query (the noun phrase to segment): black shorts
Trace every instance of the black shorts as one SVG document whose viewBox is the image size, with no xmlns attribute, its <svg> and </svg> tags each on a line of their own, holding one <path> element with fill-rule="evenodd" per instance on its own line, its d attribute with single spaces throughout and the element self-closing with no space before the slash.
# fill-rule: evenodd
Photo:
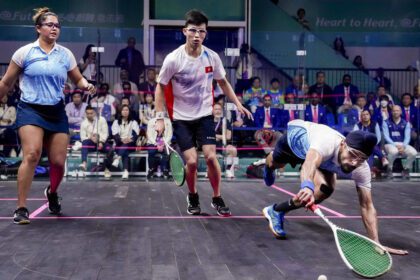
<svg viewBox="0 0 420 280">
<path fill-rule="evenodd" d="M 274 162 L 282 164 L 289 164 L 294 168 L 298 164 L 303 164 L 304 160 L 296 156 L 291 149 L 288 143 L 287 138 L 287 133 L 284 133 L 278 140 L 276 144 L 275 148 L 273 152 L 273 158 Z"/>
<path fill-rule="evenodd" d="M 214 116 L 210 115 L 196 120 L 190 121 L 178 120 L 174 120 L 173 123 L 174 134 L 177 142 L 182 152 L 194 147 L 199 148 L 205 145 L 216 145 Z"/>
</svg>

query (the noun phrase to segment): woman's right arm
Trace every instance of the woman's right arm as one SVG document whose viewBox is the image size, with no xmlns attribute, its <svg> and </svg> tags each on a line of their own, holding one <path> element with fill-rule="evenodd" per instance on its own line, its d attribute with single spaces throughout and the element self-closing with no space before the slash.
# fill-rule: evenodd
<svg viewBox="0 0 420 280">
<path fill-rule="evenodd" d="M 3 96 L 7 94 L 9 90 L 13 87 L 18 77 L 22 70 L 16 63 L 11 60 L 7 70 L 5 74 L 1 80 L 0 81 L 0 99 L 4 97 Z"/>
</svg>

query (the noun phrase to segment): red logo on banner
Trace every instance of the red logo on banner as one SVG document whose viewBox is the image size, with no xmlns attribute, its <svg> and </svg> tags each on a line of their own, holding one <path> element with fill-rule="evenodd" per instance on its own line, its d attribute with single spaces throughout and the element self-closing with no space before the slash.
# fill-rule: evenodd
<svg viewBox="0 0 420 280">
<path fill-rule="evenodd" d="M 214 71 L 213 70 L 212 66 L 208 66 L 206 67 L 205 68 L 205 73 L 209 73 Z"/>
</svg>

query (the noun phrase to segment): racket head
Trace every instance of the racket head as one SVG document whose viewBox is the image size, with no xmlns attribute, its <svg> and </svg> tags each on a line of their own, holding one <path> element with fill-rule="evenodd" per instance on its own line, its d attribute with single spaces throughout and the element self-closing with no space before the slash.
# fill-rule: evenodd
<svg viewBox="0 0 420 280">
<path fill-rule="evenodd" d="M 383 275 L 392 268 L 392 258 L 385 248 L 376 242 L 366 237 L 355 232 L 337 227 L 334 233 L 337 247 L 342 258 L 346 265 L 357 274 L 366 278 L 374 278 Z"/>
<path fill-rule="evenodd" d="M 171 151 L 169 155 L 169 163 L 172 175 L 173 180 L 177 186 L 181 187 L 184 183 L 185 181 L 186 173 L 184 163 L 180 155 L 175 151 Z"/>
</svg>

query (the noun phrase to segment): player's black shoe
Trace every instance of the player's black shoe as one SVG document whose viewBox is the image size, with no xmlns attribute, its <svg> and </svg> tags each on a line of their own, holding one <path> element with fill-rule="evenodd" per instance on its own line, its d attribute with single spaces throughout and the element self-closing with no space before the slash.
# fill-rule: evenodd
<svg viewBox="0 0 420 280">
<path fill-rule="evenodd" d="M 212 200 L 211 206 L 215 209 L 216 209 L 218 215 L 221 216 L 230 216 L 231 214 L 229 207 L 226 206 L 221 196 L 217 197 L 213 197 Z"/>
<path fill-rule="evenodd" d="M 187 201 L 188 205 L 187 209 L 187 213 L 191 215 L 199 215 L 201 212 L 198 193 L 193 194 L 189 193 L 187 197 Z"/>
<path fill-rule="evenodd" d="M 44 190 L 44 194 L 48 201 L 48 209 L 51 215 L 52 214 L 57 215 L 61 213 L 61 205 L 59 201 L 60 198 L 59 198 L 57 193 L 50 193 L 50 186 L 49 186 Z"/>
<path fill-rule="evenodd" d="M 29 213 L 28 209 L 24 207 L 20 207 L 14 211 L 13 220 L 14 224 L 19 224 L 21 225 L 30 223 L 29 217 Z"/>
</svg>

